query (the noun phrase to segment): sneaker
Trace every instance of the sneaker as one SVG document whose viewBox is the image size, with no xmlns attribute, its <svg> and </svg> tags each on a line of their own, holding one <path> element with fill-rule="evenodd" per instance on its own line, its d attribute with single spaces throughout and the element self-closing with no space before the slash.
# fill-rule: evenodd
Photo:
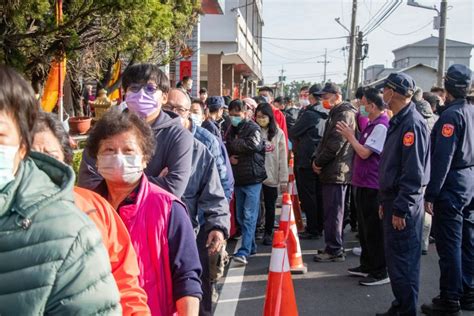
<svg viewBox="0 0 474 316">
<path fill-rule="evenodd" d="M 461 309 L 463 310 L 474 311 L 474 291 L 472 290 L 466 290 L 465 288 L 464 293 L 460 300 Z"/>
<path fill-rule="evenodd" d="M 390 280 L 387 274 L 379 276 L 375 275 L 371 275 L 369 274 L 368 276 L 359 281 L 359 284 L 365 286 L 369 286 L 382 285 L 390 283 Z"/>
<path fill-rule="evenodd" d="M 364 278 L 368 276 L 369 274 L 367 271 L 360 266 L 355 268 L 350 268 L 348 269 L 348 273 L 354 276 L 364 277 Z"/>
<path fill-rule="evenodd" d="M 238 265 L 240 266 L 244 266 L 248 264 L 248 262 L 246 258 L 244 257 L 246 256 L 237 255 L 233 257 L 234 262 Z"/>
<path fill-rule="evenodd" d="M 263 238 L 263 240 L 262 244 L 267 246 L 271 246 L 272 244 L 272 236 L 268 234 L 265 234 Z"/>
<path fill-rule="evenodd" d="M 361 251 L 362 253 L 361 247 L 355 247 L 352 249 L 352 253 L 357 256 L 361 256 Z"/>
<path fill-rule="evenodd" d="M 344 262 L 345 260 L 345 256 L 343 252 L 337 255 L 330 254 L 326 252 L 323 253 L 317 254 L 316 254 L 313 259 L 316 262 Z"/>
<path fill-rule="evenodd" d="M 376 316 L 399 316 L 399 314 L 398 310 L 394 307 L 392 306 L 387 312 L 383 313 L 376 313 Z"/>
</svg>

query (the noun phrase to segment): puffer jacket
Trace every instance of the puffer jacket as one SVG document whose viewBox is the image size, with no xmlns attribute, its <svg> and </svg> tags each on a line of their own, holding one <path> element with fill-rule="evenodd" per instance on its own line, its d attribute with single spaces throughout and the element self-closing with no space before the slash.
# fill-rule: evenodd
<svg viewBox="0 0 474 316">
<path fill-rule="evenodd" d="M 295 155 L 295 166 L 298 168 L 311 168 L 311 159 L 324 134 L 326 124 L 329 114 L 329 110 L 326 109 L 319 104 L 315 104 L 306 108 L 298 119 L 293 127 L 289 131 L 290 138 L 293 143 L 293 151 Z"/>
<path fill-rule="evenodd" d="M 265 159 L 265 168 L 267 175 L 267 179 L 264 180 L 263 184 L 270 187 L 278 187 L 279 185 L 288 183 L 288 160 L 284 135 L 282 130 L 277 127 L 277 132 L 270 142 L 268 139 L 268 129 L 262 128 L 262 136 L 265 141 L 265 150 L 266 154 Z"/>
<path fill-rule="evenodd" d="M 352 129 L 356 130 L 356 108 L 349 103 L 343 102 L 330 110 L 323 137 L 315 152 L 313 161 L 317 166 L 322 167 L 320 178 L 321 183 L 334 184 L 349 184 L 351 181 L 353 153 L 353 149 L 349 142 L 340 134 L 336 131 L 336 123 L 342 121 L 347 123 Z"/>
<path fill-rule="evenodd" d="M 66 315 L 121 315 L 121 310 L 119 293 L 112 274 L 108 256 L 102 242 L 101 236 L 94 224 L 86 215 L 75 207 L 72 190 L 74 182 L 74 174 L 72 169 L 50 157 L 39 153 L 31 153 L 31 157 L 21 162 L 14 181 L 7 185 L 0 193 L 0 315 L 36 315 L 43 314 Z"/>
<path fill-rule="evenodd" d="M 237 156 L 238 160 L 237 164 L 232 166 L 236 186 L 241 186 L 262 183 L 267 177 L 265 169 L 265 147 L 260 128 L 254 121 L 244 120 L 236 127 L 232 126 L 227 134 L 225 138 L 229 156 Z"/>
</svg>

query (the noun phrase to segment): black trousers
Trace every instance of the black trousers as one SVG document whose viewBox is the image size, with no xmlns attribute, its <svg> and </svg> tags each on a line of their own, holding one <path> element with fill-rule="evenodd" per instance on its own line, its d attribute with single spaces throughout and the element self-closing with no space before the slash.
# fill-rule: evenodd
<svg viewBox="0 0 474 316">
<path fill-rule="evenodd" d="M 383 222 L 379 217 L 378 211 L 379 207 L 378 198 L 378 189 L 363 188 L 352 186 L 353 193 L 356 211 L 357 211 L 359 227 L 359 238 L 362 250 L 360 261 L 362 268 L 373 274 L 386 273 L 386 267 L 383 236 Z"/>
<path fill-rule="evenodd" d="M 321 185 L 318 177 L 311 168 L 298 168 L 296 176 L 296 181 L 299 199 L 300 199 L 302 211 L 306 214 L 307 225 L 306 232 L 313 234 L 321 234 L 323 230 L 323 211 L 322 200 Z"/>
<path fill-rule="evenodd" d="M 274 225 L 275 217 L 276 202 L 278 195 L 278 187 L 273 187 L 262 185 L 263 199 L 265 211 L 265 234 L 270 235 L 272 234 Z"/>
<path fill-rule="evenodd" d="M 205 232 L 204 227 L 201 227 L 196 239 L 199 256 L 202 269 L 201 279 L 203 295 L 200 303 L 199 314 L 201 316 L 208 316 L 212 315 L 212 289 L 209 270 L 209 259 L 208 250 L 206 247 L 206 243 L 208 234 Z"/>
</svg>

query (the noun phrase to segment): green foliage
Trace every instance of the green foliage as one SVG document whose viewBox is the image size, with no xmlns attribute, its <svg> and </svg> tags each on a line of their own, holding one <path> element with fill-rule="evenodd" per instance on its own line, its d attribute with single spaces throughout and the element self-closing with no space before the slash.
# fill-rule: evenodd
<svg viewBox="0 0 474 316">
<path fill-rule="evenodd" d="M 160 63 L 169 59 L 169 48 L 179 51 L 197 21 L 200 8 L 200 0 L 63 0 L 63 21 L 58 27 L 55 19 L 55 0 L 9 0 L 0 5 L 0 62 L 13 66 L 30 77 L 39 76 L 44 79 L 51 59 L 62 51 L 66 54 L 70 67 L 76 72 L 81 72 L 85 76 L 100 77 L 107 65 L 116 58 L 118 52 L 127 60 Z"/>
<path fill-rule="evenodd" d="M 79 173 L 79 169 L 82 158 L 83 151 L 82 149 L 80 150 L 75 150 L 73 156 L 72 167 L 76 175 L 76 180 Z"/>
<path fill-rule="evenodd" d="M 305 81 L 294 81 L 294 80 L 288 84 L 285 84 L 284 88 L 284 92 L 285 96 L 289 96 L 290 97 L 294 100 L 298 100 L 299 92 L 302 86 L 308 86 L 310 87 L 313 83 Z"/>
</svg>

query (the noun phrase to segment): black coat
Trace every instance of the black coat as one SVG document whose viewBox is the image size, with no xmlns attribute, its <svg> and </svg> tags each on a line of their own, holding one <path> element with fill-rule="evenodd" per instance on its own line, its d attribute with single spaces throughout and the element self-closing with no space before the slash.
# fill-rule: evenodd
<svg viewBox="0 0 474 316">
<path fill-rule="evenodd" d="M 294 125 L 289 131 L 289 136 L 293 144 L 293 149 L 295 156 L 295 166 L 301 168 L 311 168 L 312 157 L 315 150 L 322 138 L 325 130 L 325 125 L 329 115 L 327 111 L 321 109 L 316 105 L 312 105 L 305 109 L 302 113 Z"/>
<path fill-rule="evenodd" d="M 232 166 L 236 186 L 239 186 L 255 184 L 263 182 L 267 177 L 265 169 L 265 151 L 264 140 L 262 139 L 260 127 L 255 122 L 247 120 L 243 120 L 237 127 L 231 127 L 226 136 L 226 145 L 229 156 L 237 156 L 238 160 L 237 164 Z"/>
</svg>

